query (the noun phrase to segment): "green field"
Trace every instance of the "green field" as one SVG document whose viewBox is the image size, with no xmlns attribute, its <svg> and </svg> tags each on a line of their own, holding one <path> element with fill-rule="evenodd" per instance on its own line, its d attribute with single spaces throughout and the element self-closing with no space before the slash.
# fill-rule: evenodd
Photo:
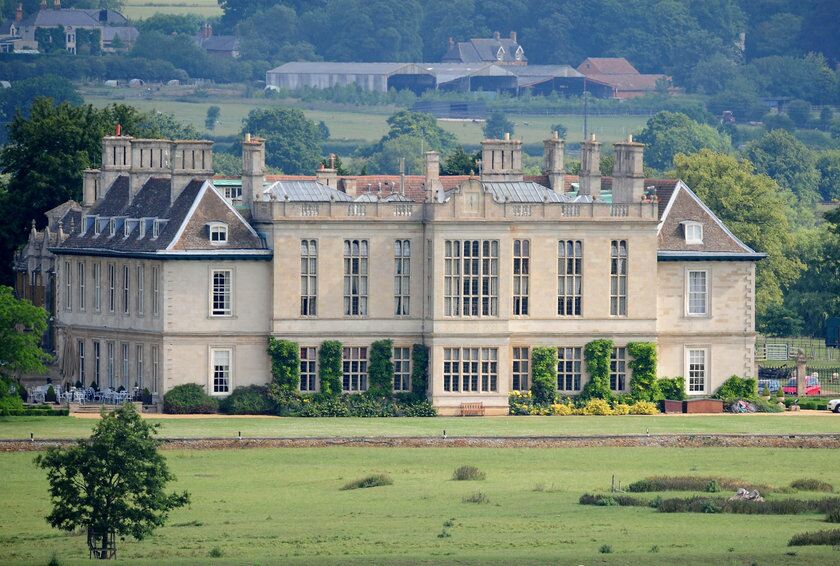
<svg viewBox="0 0 840 566">
<path fill-rule="evenodd" d="M 213 104 L 221 108 L 220 120 L 214 132 L 215 135 L 232 135 L 241 131 L 242 121 L 251 109 L 281 104 L 263 99 L 253 99 L 209 98 L 200 102 L 188 102 L 162 98 L 149 99 L 144 97 L 141 91 L 126 89 L 115 89 L 114 94 L 109 96 L 105 90 L 97 89 L 96 94 L 86 94 L 86 101 L 98 107 L 117 102 L 132 105 L 143 111 L 154 110 L 175 115 L 181 121 L 191 124 L 203 132 L 207 108 Z M 312 120 L 325 122 L 330 130 L 332 140 L 360 140 L 366 142 L 375 142 L 388 131 L 387 119 L 397 109 L 386 107 L 350 108 L 340 110 L 318 110 L 304 109 L 305 114 Z M 548 137 L 552 126 L 560 122 L 568 128 L 567 141 L 578 142 L 582 140 L 583 117 L 578 115 L 549 116 L 543 115 L 516 115 L 508 117 L 516 124 L 515 137 L 521 137 L 524 143 L 538 143 Z M 642 129 L 646 120 L 643 116 L 594 116 L 589 119 L 589 130 L 595 133 L 603 143 L 609 143 L 625 138 L 627 134 Z M 443 128 L 455 134 L 460 144 L 478 144 L 483 138 L 480 122 L 441 120 L 440 124 Z"/>
<path fill-rule="evenodd" d="M 192 505 L 173 512 L 167 525 L 142 542 L 119 542 L 119 562 L 134 564 L 265 564 L 288 563 L 327 564 L 545 564 L 836 564 L 838 553 L 829 547 L 786 547 L 789 538 L 799 532 L 830 528 L 821 515 L 777 516 L 712 514 L 663 514 L 649 508 L 593 507 L 576 503 L 582 492 L 608 490 L 613 473 L 623 484 L 654 474 L 719 475 L 780 486 L 804 475 L 836 483 L 840 456 L 835 451 L 788 449 L 666 449 L 662 448 L 492 449 L 307 448 L 299 449 L 216 451 L 166 451 L 166 456 L 178 480 L 173 488 L 190 490 Z M 69 535 L 50 529 L 43 518 L 50 510 L 45 475 L 32 465 L 32 453 L 0 453 L 0 470 L 5 494 L 0 505 L 0 564 L 46 563 L 54 554 L 62 564 L 89 564 L 83 535 Z M 395 480 L 392 486 L 341 492 L 343 484 L 372 473 L 387 473 Z M 488 475 L 484 482 L 451 482 L 453 469 L 466 464 L 477 466 Z M 484 504 L 463 503 L 461 498 L 480 491 L 490 500 Z M 439 537 L 447 520 L 454 522 L 447 537 Z M 223 553 L 219 559 L 208 556 L 215 546 Z M 605 543 L 611 547 L 609 555 L 598 552 Z"/>
<path fill-rule="evenodd" d="M 220 16 L 222 12 L 216 0 L 185 0 L 181 1 L 173 0 L 125 0 L 122 12 L 127 18 L 135 20 L 148 18 L 156 13 L 175 14 L 191 13 L 206 17 Z"/>
<path fill-rule="evenodd" d="M 690 415 L 627 416 L 509 417 L 464 418 L 456 417 L 421 418 L 288 418 L 284 417 L 177 418 L 157 418 L 149 415 L 149 420 L 161 423 L 160 434 L 164 437 L 235 437 L 240 431 L 244 437 L 324 437 L 441 436 L 445 430 L 448 436 L 547 436 L 694 433 L 726 433 L 743 434 L 756 433 L 781 434 L 840 433 L 840 414 L 795 413 L 742 415 L 727 414 L 714 416 Z M 98 420 L 70 417 L 0 417 L 0 439 L 27 439 L 32 432 L 37 439 L 86 437 Z"/>
</svg>

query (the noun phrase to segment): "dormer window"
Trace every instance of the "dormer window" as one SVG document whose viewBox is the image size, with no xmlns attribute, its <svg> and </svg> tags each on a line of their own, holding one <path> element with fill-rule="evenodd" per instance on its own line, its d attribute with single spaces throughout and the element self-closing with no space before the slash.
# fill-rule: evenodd
<svg viewBox="0 0 840 566">
<path fill-rule="evenodd" d="M 145 237 L 146 229 L 146 223 L 147 223 L 146 219 L 141 219 L 139 223 L 139 238 L 141 239 Z"/>
<path fill-rule="evenodd" d="M 504 48 L 500 46 L 497 52 L 496 57 L 498 61 L 502 61 L 504 57 L 505 52 Z"/>
<path fill-rule="evenodd" d="M 109 222 L 109 232 L 111 237 L 115 236 L 116 232 L 116 220 L 115 218 L 111 218 Z"/>
<path fill-rule="evenodd" d="M 154 220 L 152 223 L 152 239 L 157 239 L 159 235 L 159 230 L 160 224 L 158 220 Z"/>
<path fill-rule="evenodd" d="M 209 238 L 212 245 L 224 245 L 228 243 L 228 228 L 227 224 L 219 222 L 208 224 L 209 232 Z"/>
<path fill-rule="evenodd" d="M 523 48 L 520 46 L 516 48 L 515 55 L 515 59 L 520 62 L 523 58 L 524 52 Z"/>
<path fill-rule="evenodd" d="M 682 223 L 686 244 L 693 245 L 698 245 L 703 244 L 703 226 L 700 222 L 692 221 L 684 221 Z"/>
</svg>

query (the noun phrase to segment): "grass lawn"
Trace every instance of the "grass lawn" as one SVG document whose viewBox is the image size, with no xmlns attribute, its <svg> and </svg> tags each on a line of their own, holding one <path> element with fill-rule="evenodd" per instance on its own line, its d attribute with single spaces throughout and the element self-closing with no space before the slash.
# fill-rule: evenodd
<svg viewBox="0 0 840 566">
<path fill-rule="evenodd" d="M 156 13 L 175 14 L 184 14 L 189 13 L 207 17 L 221 16 L 222 12 L 216 0 L 125 0 L 124 7 L 121 12 L 127 17 L 134 20 L 148 18 Z"/>
<path fill-rule="evenodd" d="M 805 476 L 836 483 L 840 454 L 827 450 L 775 449 L 672 449 L 668 448 L 480 449 L 309 448 L 303 449 L 165 452 L 178 481 L 172 488 L 190 490 L 192 506 L 173 512 L 167 525 L 145 541 L 118 543 L 121 564 L 267 564 L 272 563 L 483 564 L 834 564 L 839 554 L 828 546 L 789 548 L 785 544 L 795 533 L 830 528 L 821 515 L 779 516 L 710 514 L 663 514 L 649 508 L 595 507 L 576 503 L 582 492 L 608 490 L 612 474 L 625 484 L 649 475 L 719 475 L 780 486 Z M 62 564 L 88 564 L 84 535 L 68 535 L 49 528 L 43 518 L 50 510 L 45 475 L 32 465 L 32 453 L 0 453 L 0 471 L 6 495 L 0 503 L 0 563 L 46 563 L 54 553 Z M 373 473 L 388 473 L 395 482 L 390 486 L 341 492 L 343 484 Z M 452 470 L 461 465 L 475 465 L 487 474 L 484 482 L 451 482 Z M 484 504 L 464 503 L 461 499 L 480 491 L 490 500 Z M 217 547 L 223 556 L 211 559 L 208 554 Z M 608 555 L 598 551 L 605 544 L 612 548 Z"/>
<path fill-rule="evenodd" d="M 191 124 L 203 132 L 206 113 L 209 106 L 216 105 L 221 109 L 220 119 L 214 133 L 218 135 L 229 135 L 238 133 L 241 129 L 243 120 L 251 109 L 284 103 L 261 99 L 209 98 L 200 102 L 188 102 L 162 98 L 154 99 L 143 98 L 140 91 L 129 89 L 117 89 L 111 98 L 100 89 L 85 95 L 87 102 L 99 107 L 116 102 L 132 105 L 143 111 L 154 110 L 173 114 L 181 121 Z M 318 110 L 304 109 L 305 114 L 312 120 L 325 122 L 330 130 L 332 140 L 362 140 L 366 142 L 378 141 L 388 130 L 387 118 L 397 110 L 387 107 L 360 107 L 340 110 Z M 515 136 L 522 138 L 524 143 L 538 143 L 548 137 L 552 126 L 560 122 L 568 128 L 567 142 L 580 142 L 583 136 L 583 117 L 578 115 L 549 116 L 543 115 L 513 115 L 509 117 L 516 125 Z M 591 116 L 589 123 L 590 131 L 594 132 L 603 143 L 610 143 L 625 138 L 627 134 L 642 129 L 647 118 L 639 116 Z M 443 128 L 455 134 L 460 144 L 478 144 L 483 138 L 481 123 L 446 121 L 438 121 Z"/>
<path fill-rule="evenodd" d="M 840 415 L 805 413 L 797 414 L 725 415 L 708 416 L 694 415 L 623 416 L 507 417 L 464 418 L 458 417 L 418 418 L 288 418 L 270 417 L 180 418 L 159 418 L 149 415 L 149 420 L 160 422 L 162 437 L 235 437 L 240 430 L 245 437 L 336 437 L 359 436 L 440 436 L 445 429 L 448 436 L 547 436 L 687 433 L 772 433 L 791 434 L 814 433 L 840 433 Z M 0 417 L 0 438 L 29 438 L 30 431 L 38 438 L 74 438 L 87 436 L 97 420 L 89 418 L 63 417 Z"/>
</svg>

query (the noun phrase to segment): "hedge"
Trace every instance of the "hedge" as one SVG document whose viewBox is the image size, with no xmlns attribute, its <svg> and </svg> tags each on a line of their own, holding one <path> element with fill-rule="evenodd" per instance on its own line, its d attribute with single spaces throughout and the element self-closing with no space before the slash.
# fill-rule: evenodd
<svg viewBox="0 0 840 566">
<path fill-rule="evenodd" d="M 244 415 L 268 415 L 276 413 L 275 405 L 268 396 L 268 388 L 264 386 L 255 385 L 236 387 L 232 393 L 222 400 L 219 404 L 220 411 L 227 414 Z"/>
<path fill-rule="evenodd" d="M 216 413 L 218 409 L 218 400 L 206 394 L 203 386 L 196 384 L 185 384 L 183 385 L 175 386 L 164 395 L 164 413 L 175 414 L 205 414 Z"/>
</svg>

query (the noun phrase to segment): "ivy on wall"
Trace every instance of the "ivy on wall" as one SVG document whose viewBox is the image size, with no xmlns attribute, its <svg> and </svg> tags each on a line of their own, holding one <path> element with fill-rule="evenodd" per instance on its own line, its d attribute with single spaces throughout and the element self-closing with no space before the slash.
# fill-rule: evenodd
<svg viewBox="0 0 840 566">
<path fill-rule="evenodd" d="M 386 339 L 373 342 L 371 346 L 368 364 L 368 381 L 369 385 L 368 390 L 369 395 L 376 397 L 391 397 L 393 393 L 394 373 L 394 367 L 392 359 L 393 344 L 392 340 Z"/>
<path fill-rule="evenodd" d="M 320 391 L 321 395 L 328 397 L 339 397 L 342 393 L 342 343 L 335 340 L 328 340 L 321 343 L 318 354 L 319 364 Z"/>
<path fill-rule="evenodd" d="M 298 390 L 300 383 L 300 350 L 298 344 L 294 342 L 286 340 L 278 340 L 273 337 L 269 337 L 268 342 L 268 353 L 271 360 L 271 367 L 273 382 L 284 391 L 290 392 L 294 392 Z"/>
<path fill-rule="evenodd" d="M 421 344 L 414 344 L 412 348 L 412 362 L 411 385 L 412 393 L 424 399 L 427 398 L 428 376 L 428 348 Z"/>
<path fill-rule="evenodd" d="M 38 28 L 35 32 L 35 39 L 38 44 L 39 51 L 43 53 L 52 53 L 66 50 L 66 37 L 63 27 L 42 28 Z"/>
<path fill-rule="evenodd" d="M 549 347 L 536 347 L 532 349 L 531 360 L 532 367 L 531 384 L 532 382 L 531 390 L 534 403 L 547 405 L 553 403 L 556 397 L 557 383 L 557 368 L 558 362 L 557 349 Z"/>
<path fill-rule="evenodd" d="M 649 342 L 632 342 L 627 344 L 627 351 L 632 359 L 628 364 L 632 371 L 632 375 L 630 383 L 631 395 L 635 400 L 656 401 L 661 397 L 656 377 L 656 367 L 657 363 L 656 352 L 656 344 Z"/>
<path fill-rule="evenodd" d="M 75 30 L 76 38 L 76 53 L 78 54 L 101 55 L 101 30 L 97 29 L 88 29 L 78 28 Z"/>
<path fill-rule="evenodd" d="M 605 339 L 600 339 L 588 343 L 584 348 L 584 356 L 590 379 L 584 387 L 580 397 L 585 400 L 594 398 L 603 399 L 610 399 L 613 397 L 610 387 L 609 374 L 610 376 L 610 358 L 613 348 L 613 341 Z"/>
</svg>

